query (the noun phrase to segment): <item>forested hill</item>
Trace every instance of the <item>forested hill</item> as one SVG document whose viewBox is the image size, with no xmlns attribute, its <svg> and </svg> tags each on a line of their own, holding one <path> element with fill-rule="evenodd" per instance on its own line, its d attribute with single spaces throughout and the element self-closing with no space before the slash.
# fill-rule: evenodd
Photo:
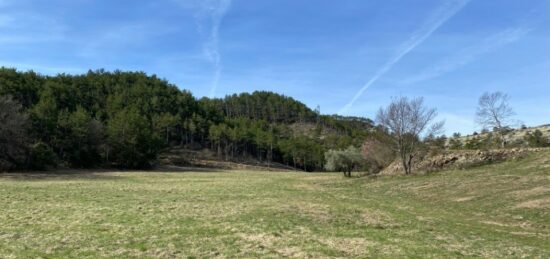
<svg viewBox="0 0 550 259">
<path fill-rule="evenodd" d="M 204 98 L 201 100 L 204 104 L 215 108 L 226 117 L 231 119 L 238 118 L 246 118 L 254 120 L 264 120 L 271 123 L 291 123 L 300 121 L 309 122 L 315 121 L 317 114 L 302 103 L 293 99 L 293 98 L 270 92 L 255 92 L 251 94 L 249 93 L 234 94 L 221 99 L 212 99 Z"/>
<path fill-rule="evenodd" d="M 210 149 L 216 152 L 220 159 L 232 159 L 238 157 L 250 157 L 260 160 L 275 161 L 308 170 L 322 170 L 325 150 L 335 148 L 344 148 L 350 145 L 359 146 L 375 128 L 369 119 L 322 115 L 292 98 L 269 92 L 244 93 L 228 96 L 222 99 L 196 98 L 188 91 L 179 89 L 165 80 L 140 72 L 102 71 L 91 71 L 82 75 L 69 75 L 45 76 L 30 72 L 20 72 L 13 69 L 0 68 L 0 116 L 3 120 L 0 126 L 0 170 L 23 168 L 44 169 L 58 166 L 83 168 L 100 167 L 147 168 L 153 164 L 160 150 L 176 146 L 193 149 Z"/>
</svg>

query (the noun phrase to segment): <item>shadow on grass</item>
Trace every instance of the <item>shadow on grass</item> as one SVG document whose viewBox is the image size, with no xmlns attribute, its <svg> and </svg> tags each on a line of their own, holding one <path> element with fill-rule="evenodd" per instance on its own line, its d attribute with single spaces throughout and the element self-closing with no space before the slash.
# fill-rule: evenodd
<svg viewBox="0 0 550 259">
<path fill-rule="evenodd" d="M 4 173 L 0 172 L 0 179 L 20 181 L 45 180 L 116 180 L 124 177 L 124 173 L 149 173 L 153 174 L 160 173 L 220 173 L 229 172 L 228 170 L 212 168 L 186 167 L 169 166 L 161 167 L 149 170 L 128 170 L 106 169 L 68 169 L 45 171 L 36 171 L 8 172 Z"/>
<path fill-rule="evenodd" d="M 49 180 L 114 180 L 118 179 L 122 176 L 111 174 L 116 171 L 102 170 L 97 170 L 83 169 L 79 170 L 75 169 L 69 170 L 42 171 L 22 172 L 18 172 L 0 173 L 0 179 L 19 181 Z"/>
<path fill-rule="evenodd" d="M 184 166 L 180 166 L 166 165 L 164 166 L 160 166 L 155 168 L 148 171 L 144 171 L 142 172 L 163 173 L 221 173 L 228 172 L 232 169 L 215 168 L 211 167 L 206 167 Z"/>
</svg>

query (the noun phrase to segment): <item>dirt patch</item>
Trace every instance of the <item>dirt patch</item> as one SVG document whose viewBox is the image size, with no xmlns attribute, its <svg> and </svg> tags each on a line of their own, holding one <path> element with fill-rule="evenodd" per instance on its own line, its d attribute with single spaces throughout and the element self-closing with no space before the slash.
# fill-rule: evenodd
<svg viewBox="0 0 550 259">
<path fill-rule="evenodd" d="M 521 203 L 516 206 L 516 208 L 550 208 L 550 197 L 546 197 L 548 198 L 537 199 L 526 201 Z"/>
<path fill-rule="evenodd" d="M 429 183 L 418 186 L 406 187 L 408 189 L 412 190 L 416 192 L 426 190 L 432 189 L 433 188 L 439 186 L 439 183 L 435 183 L 435 182 L 433 183 Z"/>
<path fill-rule="evenodd" d="M 535 196 L 545 194 L 550 192 L 550 187 L 542 186 L 538 187 L 537 187 L 527 190 L 514 191 L 512 194 L 517 197 L 521 197 L 519 198 L 526 197 Z"/>
<path fill-rule="evenodd" d="M 492 221 L 482 221 L 482 223 L 490 225 L 498 226 L 503 227 L 509 227 L 512 225 L 505 224 L 500 222 Z"/>
<path fill-rule="evenodd" d="M 156 168 L 163 168 L 173 166 L 184 168 L 205 168 L 212 169 L 235 170 L 273 171 L 296 171 L 296 169 L 283 164 L 273 162 L 269 163 L 265 161 L 260 161 L 250 157 L 242 158 L 226 159 L 226 157 L 220 156 L 213 152 L 207 149 L 201 150 L 194 150 L 177 147 L 162 152 L 158 158 Z"/>
<path fill-rule="evenodd" d="M 475 198 L 475 196 L 467 196 L 465 197 L 461 197 L 454 200 L 454 201 L 459 202 L 464 202 L 469 201 Z"/>
</svg>

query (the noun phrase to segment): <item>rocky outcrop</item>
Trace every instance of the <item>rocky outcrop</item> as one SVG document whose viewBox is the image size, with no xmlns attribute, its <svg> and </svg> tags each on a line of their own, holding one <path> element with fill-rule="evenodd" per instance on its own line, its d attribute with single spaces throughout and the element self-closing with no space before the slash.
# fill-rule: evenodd
<svg viewBox="0 0 550 259">
<path fill-rule="evenodd" d="M 479 150 L 471 150 L 449 151 L 433 156 L 418 156 L 417 159 L 413 160 L 413 172 L 422 173 L 454 168 L 460 168 L 507 160 L 521 157 L 529 153 L 547 150 L 542 148 L 516 148 L 514 149 Z M 381 172 L 381 174 L 390 175 L 403 174 L 403 169 L 400 161 L 394 161 L 393 163 Z"/>
</svg>

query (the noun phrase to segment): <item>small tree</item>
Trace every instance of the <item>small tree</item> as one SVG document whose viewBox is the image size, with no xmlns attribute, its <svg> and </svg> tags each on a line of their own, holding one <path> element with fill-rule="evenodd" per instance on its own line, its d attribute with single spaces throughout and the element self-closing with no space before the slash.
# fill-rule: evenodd
<svg viewBox="0 0 550 259">
<path fill-rule="evenodd" d="M 476 122 L 485 129 L 494 129 L 494 131 L 500 135 L 501 147 L 504 147 L 506 143 L 505 136 L 507 131 L 512 123 L 510 120 L 515 114 L 509 104 L 509 96 L 501 92 L 490 93 L 486 92 L 480 97 L 476 114 Z"/>
<path fill-rule="evenodd" d="M 377 119 L 378 123 L 387 128 L 393 137 L 394 145 L 394 149 L 401 159 L 405 174 L 410 174 L 412 171 L 412 161 L 415 155 L 415 152 L 426 136 L 432 136 L 440 133 L 444 124 L 443 122 L 431 123 L 437 115 L 436 109 L 429 109 L 424 106 L 423 102 L 423 98 L 417 98 L 410 100 L 404 96 L 393 101 L 388 107 L 380 109 L 377 115 Z"/>
<path fill-rule="evenodd" d="M 330 150 L 325 153 L 325 161 L 326 159 L 325 169 L 331 171 L 336 171 L 343 172 L 345 177 L 351 177 L 351 172 L 355 170 L 364 163 L 363 157 L 359 148 L 351 146 L 344 150 Z"/>
</svg>

